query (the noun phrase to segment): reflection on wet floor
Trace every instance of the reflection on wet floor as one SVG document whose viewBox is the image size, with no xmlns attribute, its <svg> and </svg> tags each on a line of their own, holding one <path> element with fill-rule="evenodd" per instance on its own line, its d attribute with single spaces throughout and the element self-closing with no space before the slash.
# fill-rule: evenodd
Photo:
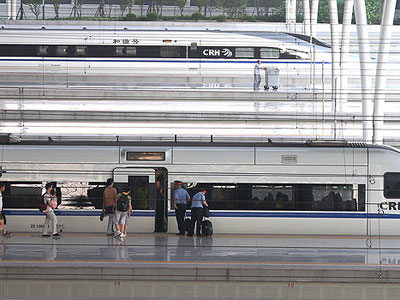
<svg viewBox="0 0 400 300">
<path fill-rule="evenodd" d="M 7 237 L 3 237 L 0 244 L 0 258 L 3 264 L 10 262 L 84 262 L 101 263 L 122 262 L 164 264 L 180 264 L 184 263 L 197 264 L 213 264 L 264 265 L 273 264 L 296 265 L 313 265 L 333 267 L 338 266 L 366 267 L 380 265 L 396 268 L 400 263 L 400 237 L 373 237 L 370 241 L 368 237 L 296 236 L 238 236 L 233 235 L 208 237 L 181 237 L 165 234 L 134 234 L 123 240 L 100 234 L 64 234 L 59 238 L 43 238 L 39 235 L 18 233 Z"/>
</svg>

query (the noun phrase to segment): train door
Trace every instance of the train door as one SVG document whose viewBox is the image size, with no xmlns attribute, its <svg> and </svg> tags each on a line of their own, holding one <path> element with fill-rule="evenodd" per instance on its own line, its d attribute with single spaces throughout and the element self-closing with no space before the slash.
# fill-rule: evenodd
<svg viewBox="0 0 400 300">
<path fill-rule="evenodd" d="M 119 192 L 126 187 L 129 187 L 133 201 L 132 205 L 134 211 L 154 211 L 154 221 L 153 232 L 166 232 L 168 227 L 167 225 L 168 220 L 167 193 L 167 170 L 163 168 L 115 168 L 113 174 L 115 186 Z"/>
</svg>

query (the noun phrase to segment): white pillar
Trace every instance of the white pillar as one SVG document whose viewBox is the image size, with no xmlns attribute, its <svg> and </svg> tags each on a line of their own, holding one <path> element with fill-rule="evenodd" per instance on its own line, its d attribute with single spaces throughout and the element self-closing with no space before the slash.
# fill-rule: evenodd
<svg viewBox="0 0 400 300">
<path fill-rule="evenodd" d="M 286 0 L 286 22 L 288 29 L 289 32 L 292 32 L 296 23 L 296 0 Z"/>
<path fill-rule="evenodd" d="M 332 96 L 332 111 L 334 114 L 337 110 L 336 104 L 337 98 L 335 99 L 334 97 L 340 94 L 340 80 L 339 75 L 340 77 L 339 68 L 340 57 L 339 38 L 339 28 L 338 21 L 337 0 L 329 0 L 330 27 L 331 39 L 331 44 L 332 70 L 331 75 L 332 73 L 332 82 L 331 86 Z"/>
<path fill-rule="evenodd" d="M 310 35 L 310 4 L 309 0 L 303 0 L 304 18 L 304 29 L 303 31 L 305 35 Z"/>
<path fill-rule="evenodd" d="M 369 40 L 367 26 L 365 0 L 354 0 L 354 6 L 356 19 L 358 40 L 359 47 L 360 67 L 361 84 L 362 106 L 363 130 L 363 142 L 372 142 L 372 115 L 373 109 L 372 96 L 373 89 L 370 88 L 372 84 L 371 80 L 372 78 L 372 74 L 370 57 Z"/>
<path fill-rule="evenodd" d="M 373 142 L 380 144 L 384 143 L 383 142 L 384 111 L 385 101 L 386 75 L 387 66 L 389 58 L 390 45 L 396 4 L 396 0 L 385 0 L 381 23 L 379 44 L 378 57 L 376 72 L 375 95 L 374 102 L 373 123 Z"/>
<path fill-rule="evenodd" d="M 311 11 L 311 31 L 310 35 L 313 37 L 316 37 L 316 30 L 318 18 L 318 14 L 319 0 L 312 0 Z"/>
<path fill-rule="evenodd" d="M 7 18 L 11 20 L 12 20 L 16 19 L 17 7 L 17 0 L 7 0 Z"/>
<path fill-rule="evenodd" d="M 349 62 L 348 58 L 349 56 L 350 30 L 353 8 L 354 4 L 353 0 L 346 0 L 344 5 L 344 9 L 342 31 L 341 47 L 340 58 L 340 95 L 339 108 L 338 106 L 339 111 L 344 111 L 347 101 L 347 96 L 348 78 L 347 74 L 352 70 L 348 68 Z"/>
<path fill-rule="evenodd" d="M 297 14 L 296 16 L 297 0 L 290 0 L 292 1 L 291 6 L 291 19 L 294 25 L 296 24 Z"/>
</svg>

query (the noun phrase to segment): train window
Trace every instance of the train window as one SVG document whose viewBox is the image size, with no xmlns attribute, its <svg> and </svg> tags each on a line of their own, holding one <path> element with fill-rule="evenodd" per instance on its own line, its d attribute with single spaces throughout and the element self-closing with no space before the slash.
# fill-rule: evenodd
<svg viewBox="0 0 400 300">
<path fill-rule="evenodd" d="M 56 55 L 59 56 L 67 56 L 68 54 L 68 46 L 56 46 Z"/>
<path fill-rule="evenodd" d="M 137 56 L 137 54 L 136 47 L 116 47 L 116 55 L 119 56 Z"/>
<path fill-rule="evenodd" d="M 385 198 L 391 199 L 396 198 L 400 198 L 400 173 L 390 172 L 384 174 L 384 194 Z"/>
<path fill-rule="evenodd" d="M 86 56 L 86 52 L 87 48 L 86 46 L 76 46 L 75 49 L 75 55 L 78 56 Z"/>
<path fill-rule="evenodd" d="M 235 53 L 236 58 L 254 58 L 254 48 L 236 48 Z"/>
<path fill-rule="evenodd" d="M 279 58 L 280 56 L 280 50 L 276 48 L 261 48 L 260 51 L 260 57 L 263 58 Z"/>
<path fill-rule="evenodd" d="M 3 193 L 4 208 L 33 208 L 37 209 L 38 200 L 42 192 L 42 183 L 12 183 L 7 186 L 5 191 Z"/>
<path fill-rule="evenodd" d="M 49 54 L 50 46 L 39 46 L 38 49 L 38 55 L 43 56 L 47 56 Z"/>
<path fill-rule="evenodd" d="M 127 151 L 126 154 L 126 161 L 165 161 L 165 152 L 135 152 Z"/>
<path fill-rule="evenodd" d="M 178 46 L 162 46 L 164 47 L 160 47 L 160 57 L 169 58 L 177 58 L 181 57 L 180 50 Z"/>
<path fill-rule="evenodd" d="M 300 211 L 365 211 L 365 185 L 351 184 L 324 185 L 302 184 L 252 184 L 248 183 L 232 184 L 220 184 L 199 183 L 188 189 L 191 196 L 204 187 L 207 191 L 207 200 L 211 210 L 267 210 Z"/>
</svg>

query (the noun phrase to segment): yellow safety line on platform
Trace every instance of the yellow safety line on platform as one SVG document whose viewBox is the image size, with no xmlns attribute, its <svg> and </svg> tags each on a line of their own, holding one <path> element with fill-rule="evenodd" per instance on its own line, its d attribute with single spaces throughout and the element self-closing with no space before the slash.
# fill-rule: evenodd
<svg viewBox="0 0 400 300">
<path fill-rule="evenodd" d="M 196 262 L 190 261 L 135 261 L 107 260 L 101 261 L 95 260 L 91 261 L 81 260 L 0 260 L 0 268 L 2 263 L 47 263 L 45 264 L 54 263 L 85 263 L 96 264 L 113 263 L 117 263 L 144 264 L 197 264 L 206 265 L 210 264 L 227 265 L 233 264 L 236 265 L 302 265 L 325 266 L 385 266 L 392 267 L 394 266 L 399 267 L 399 264 L 381 264 L 349 263 L 328 263 L 306 262 L 253 262 L 237 261 L 239 262 L 231 261 L 224 262 L 218 261 L 200 261 Z"/>
<path fill-rule="evenodd" d="M 280 239 L 284 238 L 295 239 L 372 239 L 400 239 L 400 235 L 398 236 L 355 236 L 321 235 L 242 235 L 217 235 L 219 234 L 208 237 L 201 237 L 204 238 L 258 238 L 262 239 L 266 238 L 271 239 Z M 151 234 L 146 233 L 142 234 L 129 234 L 127 238 L 138 237 L 152 237 L 159 236 L 164 237 L 166 236 L 179 238 L 184 236 L 182 236 L 179 237 L 174 234 L 168 233 L 157 233 Z M 104 233 L 62 233 L 61 236 L 80 236 L 107 237 Z M 38 233 L 13 233 L 8 237 L 17 236 L 42 236 Z M 195 237 L 189 237 L 185 236 L 185 237 L 190 238 L 197 238 Z"/>
</svg>

